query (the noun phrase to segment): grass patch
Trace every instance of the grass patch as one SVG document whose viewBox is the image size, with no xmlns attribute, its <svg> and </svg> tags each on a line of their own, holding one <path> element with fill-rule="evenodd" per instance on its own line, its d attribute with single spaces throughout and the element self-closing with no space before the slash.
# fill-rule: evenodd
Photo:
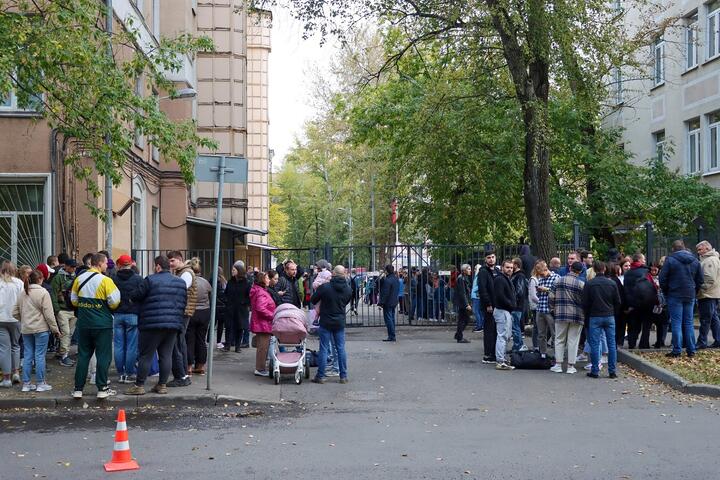
<svg viewBox="0 0 720 480">
<path fill-rule="evenodd" d="M 687 358 L 684 352 L 681 358 L 671 358 L 665 357 L 665 352 L 636 352 L 642 357 L 648 360 L 679 375 L 692 383 L 698 383 L 716 385 L 720 385 L 720 349 L 706 349 L 697 351 L 695 357 L 692 359 Z"/>
</svg>

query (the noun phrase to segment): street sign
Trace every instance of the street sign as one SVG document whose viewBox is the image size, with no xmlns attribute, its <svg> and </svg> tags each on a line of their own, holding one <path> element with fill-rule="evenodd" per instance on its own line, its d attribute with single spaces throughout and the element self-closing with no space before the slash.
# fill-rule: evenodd
<svg viewBox="0 0 720 480">
<path fill-rule="evenodd" d="M 198 155 L 195 164 L 195 173 L 196 181 L 203 182 L 218 182 L 218 175 L 221 157 L 222 156 Z M 225 156 L 225 166 L 224 183 L 247 183 L 248 179 L 248 163 L 247 158 L 231 156 Z"/>
<path fill-rule="evenodd" d="M 219 261 L 223 196 L 223 188 L 225 183 L 247 183 L 248 175 L 248 161 L 243 157 L 199 155 L 196 160 L 195 171 L 196 181 L 218 183 L 218 199 L 216 207 L 216 221 L 215 232 L 212 282 L 211 315 L 209 328 L 210 336 L 207 364 L 206 389 L 211 391 L 211 384 L 213 368 L 213 355 L 216 343 L 215 335 L 217 291 L 218 269 Z"/>
</svg>

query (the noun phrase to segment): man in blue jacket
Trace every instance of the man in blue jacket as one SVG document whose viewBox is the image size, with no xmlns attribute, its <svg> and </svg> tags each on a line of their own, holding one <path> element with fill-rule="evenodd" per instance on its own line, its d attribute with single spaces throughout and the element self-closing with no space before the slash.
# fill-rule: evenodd
<svg viewBox="0 0 720 480">
<path fill-rule="evenodd" d="M 158 352 L 160 372 L 158 383 L 151 390 L 159 394 L 167 394 L 167 381 L 172 368 L 172 354 L 178 332 L 184 329 L 184 316 L 187 299 L 187 287 L 185 281 L 169 272 L 170 264 L 166 256 L 162 255 L 154 258 L 155 274 L 146 277 L 133 296 L 133 301 L 141 303 L 140 314 L 138 321 L 139 339 L 139 360 L 135 385 L 126 391 L 127 395 L 145 395 L 144 385 L 155 351 Z"/>
<path fill-rule="evenodd" d="M 398 304 L 399 285 L 399 281 L 394 272 L 394 267 L 390 265 L 385 266 L 386 276 L 381 285 L 380 294 L 380 298 L 378 304 L 383 310 L 383 316 L 387 329 L 388 337 L 382 341 L 390 342 L 396 342 L 395 327 L 395 310 Z"/>
<path fill-rule="evenodd" d="M 680 357 L 684 339 L 688 357 L 693 357 L 696 351 L 693 318 L 693 309 L 696 296 L 703 282 L 703 275 L 701 266 L 697 258 L 686 250 L 683 240 L 676 240 L 672 245 L 672 254 L 667 257 L 659 276 L 660 286 L 666 298 L 671 323 L 672 335 L 672 352 L 668 353 L 667 357 Z"/>
</svg>

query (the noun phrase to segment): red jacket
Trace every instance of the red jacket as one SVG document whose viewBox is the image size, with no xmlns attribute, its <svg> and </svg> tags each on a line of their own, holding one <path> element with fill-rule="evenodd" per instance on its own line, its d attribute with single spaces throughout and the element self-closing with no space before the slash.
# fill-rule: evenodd
<svg viewBox="0 0 720 480">
<path fill-rule="evenodd" d="M 254 283 L 250 291 L 251 312 L 252 312 L 250 328 L 253 333 L 263 333 L 270 334 L 272 331 L 272 323 L 276 307 L 272 297 L 266 289 Z"/>
</svg>

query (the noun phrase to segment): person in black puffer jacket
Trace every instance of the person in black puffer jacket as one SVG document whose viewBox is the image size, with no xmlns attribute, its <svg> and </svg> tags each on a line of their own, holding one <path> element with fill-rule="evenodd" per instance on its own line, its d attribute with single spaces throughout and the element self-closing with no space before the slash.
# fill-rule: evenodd
<svg viewBox="0 0 720 480">
<path fill-rule="evenodd" d="M 167 394 L 167 382 L 172 366 L 172 353 L 178 333 L 184 330 L 184 315 L 187 302 L 187 286 L 182 279 L 173 275 L 169 270 L 170 266 L 168 258 L 163 255 L 155 258 L 155 273 L 145 278 L 132 300 L 141 304 L 138 323 L 140 348 L 137 375 L 135 385 L 125 392 L 129 395 L 141 395 L 145 393 L 144 386 L 155 351 L 159 353 L 160 375 L 158 384 L 153 387 L 153 391 L 160 394 Z"/>
<path fill-rule="evenodd" d="M 225 290 L 225 315 L 226 339 L 223 350 L 227 352 L 234 346 L 236 352 L 240 352 L 242 348 L 249 348 L 249 336 L 250 290 L 251 286 L 247 279 L 244 263 L 238 260 L 233 266 L 232 271 L 232 275 L 227 284 Z"/>
<path fill-rule="evenodd" d="M 142 277 L 132 270 L 132 258 L 128 255 L 121 255 L 117 261 L 117 270 L 110 276 L 121 294 L 121 304 L 113 313 L 113 327 L 114 361 L 119 377 L 119 383 L 132 383 L 136 374 L 136 363 L 138 351 L 138 324 L 139 304 L 133 302 L 132 298 L 138 290 L 143 281 Z"/>
<path fill-rule="evenodd" d="M 317 375 L 312 381 L 316 383 L 325 383 L 325 370 L 327 362 L 327 357 L 331 347 L 331 339 L 333 339 L 338 353 L 338 364 L 340 379 L 340 383 L 347 383 L 347 357 L 345 347 L 346 307 L 352 298 L 352 292 L 345 275 L 345 268 L 341 265 L 334 267 L 331 281 L 318 287 L 311 299 L 312 304 L 320 302 L 320 316 L 318 333 L 320 338 L 320 344 Z"/>
</svg>

